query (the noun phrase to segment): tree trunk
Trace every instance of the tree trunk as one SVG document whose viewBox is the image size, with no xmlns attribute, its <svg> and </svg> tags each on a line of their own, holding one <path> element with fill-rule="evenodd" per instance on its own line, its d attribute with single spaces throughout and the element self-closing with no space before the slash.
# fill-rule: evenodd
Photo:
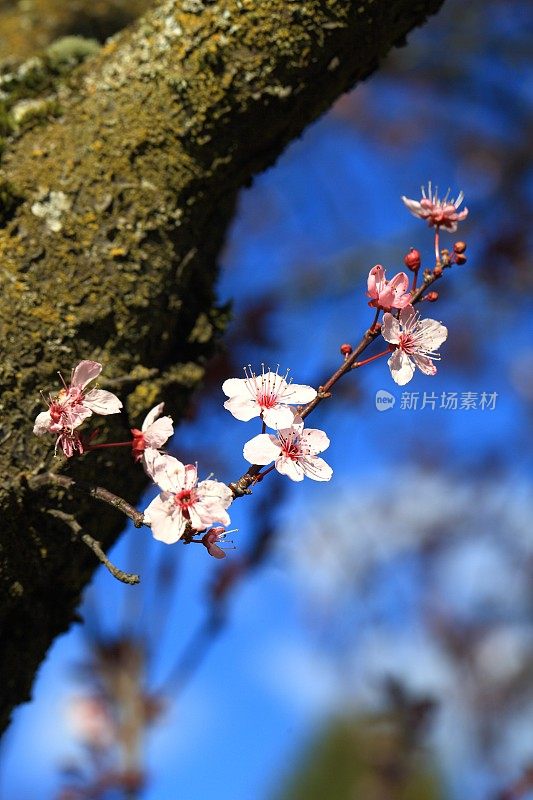
<svg viewBox="0 0 533 800">
<path fill-rule="evenodd" d="M 191 390 L 200 380 L 225 316 L 215 305 L 216 258 L 233 211 L 238 190 L 272 162 L 290 142 L 338 96 L 371 73 L 392 46 L 403 42 L 406 33 L 440 7 L 442 0 L 218 0 L 167 0 L 108 43 L 44 100 L 41 113 L 18 125 L 7 141 L 0 169 L 0 261 L 0 333 L 4 351 L 0 364 L 2 416 L 0 428 L 0 502 L 3 524 L 0 534 L 0 606 L 2 699 L 0 710 L 0 729 L 6 725 L 13 706 L 28 699 L 33 677 L 51 642 L 74 621 L 81 591 L 96 566 L 91 553 L 70 540 L 68 527 L 46 510 L 55 507 L 74 514 L 81 525 L 109 547 L 123 526 L 123 519 L 108 508 L 57 488 L 36 493 L 27 488 L 27 477 L 49 468 L 50 452 L 43 440 L 32 435 L 33 419 L 44 408 L 38 392 L 56 389 L 58 368 L 66 375 L 80 359 L 93 358 L 105 364 L 104 376 L 119 382 L 131 426 L 138 426 L 146 411 L 162 398 L 178 420 Z M 64 462 L 53 459 L 54 469 L 101 484 L 135 502 L 144 482 L 130 455 L 118 449 Z"/>
</svg>

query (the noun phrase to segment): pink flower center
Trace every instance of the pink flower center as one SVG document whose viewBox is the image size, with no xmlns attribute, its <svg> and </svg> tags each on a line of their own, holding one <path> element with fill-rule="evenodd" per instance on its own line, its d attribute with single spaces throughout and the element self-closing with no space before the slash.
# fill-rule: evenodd
<svg viewBox="0 0 533 800">
<path fill-rule="evenodd" d="M 298 438 L 291 435 L 285 439 L 280 439 L 282 445 L 282 449 L 285 456 L 293 461 L 297 461 L 301 457 L 302 453 Z"/>
<path fill-rule="evenodd" d="M 411 355 L 416 349 L 414 337 L 409 333 L 400 333 L 398 347 L 406 353 Z"/>
<path fill-rule="evenodd" d="M 197 490 L 193 488 L 191 489 L 185 489 L 175 494 L 174 500 L 175 504 L 181 508 L 184 511 L 196 503 L 198 499 Z"/>
<path fill-rule="evenodd" d="M 49 409 L 50 417 L 54 423 L 60 423 L 61 419 L 64 412 L 64 406 L 58 402 L 54 401 L 50 404 Z"/>
<path fill-rule="evenodd" d="M 257 394 L 257 401 L 259 405 L 263 408 L 268 409 L 275 407 L 277 403 L 277 395 L 272 393 L 268 393 L 263 391 Z"/>
</svg>

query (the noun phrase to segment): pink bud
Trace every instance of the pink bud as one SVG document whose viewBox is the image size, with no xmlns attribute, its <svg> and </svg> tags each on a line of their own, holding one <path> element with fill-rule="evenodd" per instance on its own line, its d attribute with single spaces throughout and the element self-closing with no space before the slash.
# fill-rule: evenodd
<svg viewBox="0 0 533 800">
<path fill-rule="evenodd" d="M 347 343 L 345 343 L 341 345 L 340 350 L 341 354 L 342 354 L 347 358 L 350 356 L 353 351 L 353 349 L 351 345 Z"/>
<path fill-rule="evenodd" d="M 404 263 L 406 267 L 413 271 L 419 270 L 421 263 L 421 255 L 419 251 L 414 248 L 410 248 L 410 251 L 405 255 L 404 259 Z"/>
<path fill-rule="evenodd" d="M 435 291 L 431 291 L 425 295 L 424 299 L 430 302 L 434 302 L 438 300 L 439 294 Z"/>
</svg>

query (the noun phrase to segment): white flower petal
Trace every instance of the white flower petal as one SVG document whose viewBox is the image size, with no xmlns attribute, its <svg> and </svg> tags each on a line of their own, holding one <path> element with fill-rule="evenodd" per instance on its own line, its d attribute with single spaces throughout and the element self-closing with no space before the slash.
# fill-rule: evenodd
<svg viewBox="0 0 533 800">
<path fill-rule="evenodd" d="M 83 389 L 86 385 L 97 377 L 98 377 L 102 370 L 102 365 L 97 362 L 89 360 L 84 360 L 79 363 L 74 370 L 72 375 L 71 386 Z"/>
<path fill-rule="evenodd" d="M 312 401 L 317 396 L 317 392 L 312 386 L 290 383 L 288 383 L 286 388 L 280 396 L 280 400 L 284 403 L 296 405 L 302 405 Z"/>
<path fill-rule="evenodd" d="M 164 401 L 152 408 L 145 418 L 140 431 L 144 432 L 150 427 L 161 414 L 164 408 Z"/>
<path fill-rule="evenodd" d="M 229 507 L 233 500 L 233 494 L 227 485 L 221 482 L 213 480 L 203 480 L 198 485 L 198 490 L 201 496 L 203 502 L 215 503 L 225 508 Z"/>
<path fill-rule="evenodd" d="M 433 351 L 437 350 L 440 345 L 447 339 L 448 331 L 446 327 L 436 320 L 428 319 L 419 320 L 418 330 L 423 334 L 423 340 L 420 340 L 420 334 L 418 334 L 417 338 L 423 345 L 426 350 Z"/>
<path fill-rule="evenodd" d="M 431 376 L 435 375 L 437 371 L 437 368 L 432 360 L 426 356 L 417 353 L 413 353 L 411 357 L 414 361 L 417 367 L 425 374 Z"/>
<path fill-rule="evenodd" d="M 302 461 L 302 467 L 306 476 L 317 481 L 329 481 L 333 474 L 333 470 L 329 464 L 324 459 L 317 457 L 309 458 Z"/>
<path fill-rule="evenodd" d="M 280 446 L 278 440 L 274 437 L 268 434 L 259 434 L 250 440 L 244 445 L 243 452 L 244 458 L 251 464 L 265 465 L 270 463 L 278 457 L 280 452 Z"/>
<path fill-rule="evenodd" d="M 38 436 L 44 435 L 46 433 L 50 432 L 50 426 L 52 422 L 51 417 L 49 411 L 43 411 L 37 415 L 36 419 L 34 424 L 33 433 Z"/>
<path fill-rule="evenodd" d="M 384 314 L 382 323 L 381 332 L 384 339 L 390 343 L 399 344 L 401 329 L 398 320 L 390 313 L 388 312 Z"/>
<path fill-rule="evenodd" d="M 224 408 L 228 410 L 235 418 L 241 421 L 248 421 L 253 418 L 260 415 L 261 409 L 258 403 L 248 395 L 248 398 L 238 397 L 233 397 L 224 402 Z"/>
<path fill-rule="evenodd" d="M 184 488 L 185 476 L 185 466 L 177 459 L 169 455 L 158 453 L 157 457 L 153 460 L 153 481 L 164 490 L 175 493 L 180 491 Z"/>
<path fill-rule="evenodd" d="M 305 429 L 302 434 L 302 438 L 306 445 L 316 453 L 322 452 L 329 447 L 330 441 L 324 431 L 317 429 Z"/>
<path fill-rule="evenodd" d="M 268 427 L 275 429 L 281 429 L 292 425 L 294 418 L 294 412 L 289 406 L 279 406 L 277 407 L 263 410 L 262 419 Z"/>
<path fill-rule="evenodd" d="M 223 392 L 230 398 L 237 397 L 248 398 L 250 397 L 250 393 L 247 387 L 247 379 L 229 378 L 222 385 Z"/>
<path fill-rule="evenodd" d="M 183 534 L 186 522 L 182 514 L 176 511 L 172 504 L 172 501 L 162 499 L 160 494 L 149 505 L 144 513 L 144 519 L 146 523 L 150 525 L 154 538 L 160 541 L 170 544 L 177 542 Z"/>
<path fill-rule="evenodd" d="M 415 369 L 414 365 L 407 354 L 398 348 L 387 361 L 390 369 L 393 380 L 399 385 L 404 385 L 412 379 Z"/>
<path fill-rule="evenodd" d="M 161 448 L 174 433 L 173 422 L 169 415 L 158 419 L 149 426 L 144 435 L 144 440 L 147 446 L 157 448 Z"/>
<path fill-rule="evenodd" d="M 281 474 L 285 475 L 294 481 L 298 482 L 304 480 L 304 470 L 299 461 L 281 455 L 275 462 L 275 469 Z"/>
<path fill-rule="evenodd" d="M 413 306 L 409 304 L 403 308 L 400 312 L 399 320 L 404 329 L 410 328 L 416 320 L 417 313 Z"/>
<path fill-rule="evenodd" d="M 93 389 L 84 396 L 83 401 L 83 405 L 95 413 L 103 415 L 118 413 L 122 407 L 122 402 L 115 395 L 108 391 L 103 390 Z"/>
</svg>

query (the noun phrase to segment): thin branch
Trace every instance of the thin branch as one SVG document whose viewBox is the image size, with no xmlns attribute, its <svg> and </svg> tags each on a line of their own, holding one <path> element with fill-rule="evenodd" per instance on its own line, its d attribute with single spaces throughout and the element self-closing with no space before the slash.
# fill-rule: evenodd
<svg viewBox="0 0 533 800">
<path fill-rule="evenodd" d="M 304 420 L 323 400 L 332 397 L 332 389 L 341 378 L 353 369 L 361 365 L 357 363 L 359 357 L 380 334 L 380 330 L 375 328 L 377 320 L 377 315 L 371 326 L 365 333 L 357 346 L 349 356 L 324 384 L 319 387 L 316 397 L 299 412 L 299 416 Z M 259 477 L 262 467 L 258 465 L 253 465 L 236 481 L 228 484 L 235 498 L 251 494 L 251 488 L 263 475 Z M 452 262 L 443 260 L 433 271 L 429 270 L 424 270 L 424 280 L 420 287 L 412 295 L 411 302 L 412 306 L 421 301 L 428 287 L 442 276 L 442 270 L 452 267 Z"/>
<path fill-rule="evenodd" d="M 96 540 L 89 534 L 82 532 L 82 528 L 77 521 L 72 515 L 57 509 L 48 509 L 47 513 L 65 523 L 70 529 L 75 540 L 82 542 L 91 549 L 98 559 L 116 579 L 126 584 L 133 585 L 140 583 L 140 577 L 135 574 L 125 572 L 116 567 L 108 558 L 102 548 L 101 543 Z"/>
<path fill-rule="evenodd" d="M 26 479 L 27 484 L 30 489 L 34 490 L 53 485 L 82 492 L 96 499 L 106 503 L 124 514 L 133 521 L 135 528 L 141 528 L 144 524 L 144 517 L 143 513 L 138 511 L 129 503 L 125 499 L 114 494 L 105 488 L 97 486 L 93 486 L 87 483 L 73 479 L 71 477 L 50 472 L 46 472 Z"/>
</svg>

